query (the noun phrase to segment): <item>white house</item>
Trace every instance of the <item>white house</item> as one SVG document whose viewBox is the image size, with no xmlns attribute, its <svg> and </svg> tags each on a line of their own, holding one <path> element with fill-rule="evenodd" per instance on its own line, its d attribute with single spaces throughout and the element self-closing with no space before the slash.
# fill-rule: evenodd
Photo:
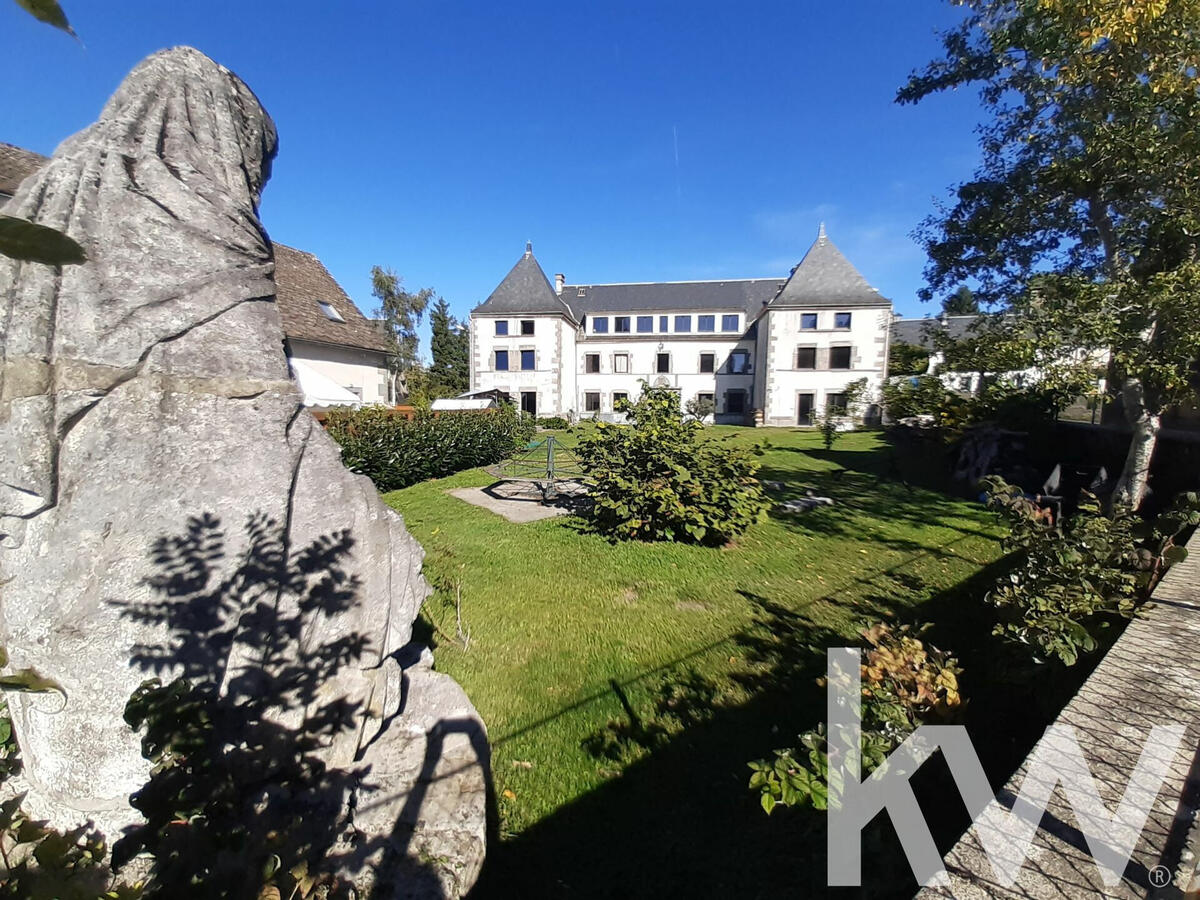
<svg viewBox="0 0 1200 900">
<path fill-rule="evenodd" d="M 305 380 L 298 373 L 307 369 L 338 385 L 361 404 L 390 404 L 394 401 L 392 383 L 388 367 L 388 345 L 377 327 L 364 316 L 316 256 L 275 242 L 276 300 L 283 326 L 285 351 L 310 406 L 353 405 L 347 397 L 339 404 L 328 403 L 325 393 L 313 394 L 305 389 Z"/>
<path fill-rule="evenodd" d="M 291 370 L 310 408 L 393 402 L 387 359 L 389 347 L 376 327 L 366 319 L 315 255 L 274 243 L 276 269 L 277 303 L 284 331 L 284 346 Z M 0 209 L 14 195 L 21 182 L 49 161 L 43 155 L 0 142 Z"/>
<path fill-rule="evenodd" d="M 471 389 L 497 389 L 514 397 L 524 410 L 541 415 L 612 417 L 616 400 L 637 395 L 641 381 L 678 391 L 684 408 L 692 399 L 713 401 L 716 422 L 779 425 L 809 425 L 827 404 L 843 404 L 846 384 L 864 377 L 873 395 L 885 376 L 892 303 L 871 287 L 828 238 L 822 226 L 815 243 L 789 276 L 735 280 L 612 284 L 569 284 L 558 274 L 552 287 L 528 245 L 525 253 L 490 296 L 471 313 Z"/>
</svg>

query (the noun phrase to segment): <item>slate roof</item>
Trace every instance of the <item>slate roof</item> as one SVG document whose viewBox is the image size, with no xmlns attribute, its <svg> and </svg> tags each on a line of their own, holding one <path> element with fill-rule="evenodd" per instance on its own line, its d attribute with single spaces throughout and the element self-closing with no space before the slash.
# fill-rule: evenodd
<svg viewBox="0 0 1200 900">
<path fill-rule="evenodd" d="M 946 316 L 944 320 L 940 317 L 931 317 L 894 320 L 891 327 L 892 339 L 896 342 L 932 349 L 932 341 L 928 332 L 940 330 L 956 341 L 971 335 L 971 326 L 982 317 L 978 315 Z"/>
<path fill-rule="evenodd" d="M 828 237 L 822 223 L 817 239 L 794 270 L 783 289 L 771 303 L 771 307 L 800 307 L 809 309 L 866 307 L 890 305 L 889 301 L 871 286 Z"/>
<path fill-rule="evenodd" d="M 527 243 L 526 251 L 488 298 L 473 310 L 473 314 L 494 315 L 517 314 L 558 314 L 577 321 L 571 306 L 564 302 L 555 292 L 533 254 L 531 244 Z"/>
<path fill-rule="evenodd" d="M 558 297 L 529 249 L 485 302 L 472 312 L 485 315 L 566 313 L 577 322 L 586 314 L 688 310 L 743 310 L 752 319 L 766 307 L 801 307 L 807 309 L 891 306 L 889 300 L 876 291 L 829 239 L 822 224 L 816 241 L 788 278 L 763 278 L 704 281 L 565 285 Z"/>
<path fill-rule="evenodd" d="M 277 302 L 286 338 L 293 340 L 303 340 L 387 352 L 389 347 L 378 327 L 365 317 L 316 256 L 275 242 L 274 247 L 276 267 Z M 329 303 L 346 321 L 340 322 L 329 319 L 319 307 L 318 302 Z"/>
<path fill-rule="evenodd" d="M 0 194 L 12 196 L 24 179 L 42 167 L 48 160 L 46 156 L 6 143 L 0 142 Z"/>
<path fill-rule="evenodd" d="M 741 310 L 753 318 L 778 292 L 785 282 L 781 277 L 739 280 L 580 285 L 564 285 L 562 297 L 576 313 L 576 318 L 585 314 L 647 311 L 702 310 Z"/>
</svg>

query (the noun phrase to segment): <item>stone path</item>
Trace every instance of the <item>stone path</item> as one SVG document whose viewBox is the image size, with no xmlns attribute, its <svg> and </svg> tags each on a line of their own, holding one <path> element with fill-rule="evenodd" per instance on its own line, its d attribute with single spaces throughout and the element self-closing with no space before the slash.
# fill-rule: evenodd
<svg viewBox="0 0 1200 900">
<path fill-rule="evenodd" d="M 1193 539 L 1191 557 L 1172 568 L 1153 595 L 1153 603 L 1127 629 L 1056 720 L 1073 726 L 1110 817 L 1119 805 L 1152 726 L 1179 723 L 1185 727 L 1184 740 L 1174 758 L 1121 882 L 1106 888 L 1089 853 L 1075 815 L 1059 787 L 1054 792 L 1030 854 L 1014 886 L 1006 887 L 995 878 L 974 825 L 944 859 L 952 882 L 949 888 L 924 888 L 918 898 L 1076 898 L 1104 896 L 1126 898 L 1196 898 L 1194 824 L 1200 788 L 1200 542 Z M 1010 808 L 1026 776 L 1028 759 L 998 794 L 999 801 Z"/>
<path fill-rule="evenodd" d="M 521 524 L 569 514 L 572 510 L 569 498 L 564 497 L 562 502 L 543 503 L 540 493 L 533 490 L 505 495 L 493 491 L 492 487 L 486 488 L 462 488 L 452 489 L 446 492 L 470 504 L 483 508 L 502 516 L 511 522 Z"/>
</svg>

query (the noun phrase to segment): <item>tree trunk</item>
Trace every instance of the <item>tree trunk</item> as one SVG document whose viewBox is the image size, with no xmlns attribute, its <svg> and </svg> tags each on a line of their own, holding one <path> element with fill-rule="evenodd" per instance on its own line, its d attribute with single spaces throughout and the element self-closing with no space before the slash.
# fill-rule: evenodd
<svg viewBox="0 0 1200 900">
<path fill-rule="evenodd" d="M 1114 493 L 1114 502 L 1127 503 L 1134 509 L 1139 508 L 1145 497 L 1150 467 L 1160 427 L 1160 414 L 1147 408 L 1144 386 L 1137 379 L 1128 379 L 1122 389 L 1122 395 L 1125 415 L 1133 431 L 1124 467 Z"/>
</svg>

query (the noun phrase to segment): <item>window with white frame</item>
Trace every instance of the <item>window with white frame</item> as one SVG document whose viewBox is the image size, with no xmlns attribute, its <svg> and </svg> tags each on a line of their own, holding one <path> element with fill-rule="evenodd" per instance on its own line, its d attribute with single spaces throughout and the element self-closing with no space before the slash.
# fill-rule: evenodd
<svg viewBox="0 0 1200 900">
<path fill-rule="evenodd" d="M 629 357 L 628 353 L 615 353 L 613 357 L 613 372 L 619 374 L 628 374 L 629 370 Z"/>
</svg>

